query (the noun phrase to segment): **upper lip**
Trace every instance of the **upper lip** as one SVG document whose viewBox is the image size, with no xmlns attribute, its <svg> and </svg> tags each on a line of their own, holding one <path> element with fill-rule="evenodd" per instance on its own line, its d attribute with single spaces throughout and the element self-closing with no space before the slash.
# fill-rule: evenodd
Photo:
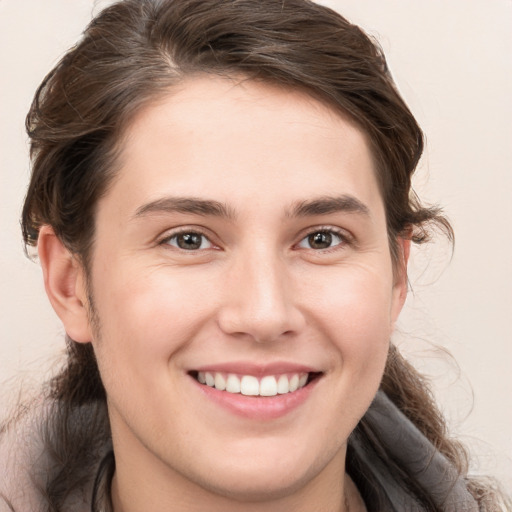
<svg viewBox="0 0 512 512">
<path fill-rule="evenodd" d="M 254 362 L 240 361 L 227 362 L 216 364 L 202 365 L 193 369 L 192 371 L 203 372 L 216 372 L 237 374 L 244 375 L 251 375 L 259 378 L 269 375 L 274 375 L 296 373 L 319 373 L 319 370 L 307 365 L 290 362 L 279 361 L 263 364 L 259 364 Z"/>
</svg>

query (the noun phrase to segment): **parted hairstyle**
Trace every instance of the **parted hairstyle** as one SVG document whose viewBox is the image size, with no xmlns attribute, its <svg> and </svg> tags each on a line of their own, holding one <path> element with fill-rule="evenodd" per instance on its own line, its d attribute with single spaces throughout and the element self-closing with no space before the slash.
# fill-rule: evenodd
<svg viewBox="0 0 512 512">
<path fill-rule="evenodd" d="M 438 208 L 423 207 L 411 188 L 411 179 L 423 149 L 423 134 L 395 86 L 380 47 L 360 29 L 335 12 L 307 0 L 125 0 L 109 6 L 92 21 L 79 41 L 46 77 L 38 89 L 26 121 L 31 144 L 32 174 L 22 214 L 23 237 L 27 246 L 36 246 L 40 226 L 50 225 L 64 245 L 90 270 L 94 245 L 96 205 L 118 172 L 116 157 L 123 132 L 140 109 L 166 95 L 187 78 L 199 74 L 240 77 L 305 92 L 355 121 L 368 137 L 385 206 L 389 244 L 395 266 L 401 265 L 397 241 L 400 236 L 418 243 L 425 241 L 434 225 L 440 226 L 451 239 L 451 227 Z M 97 407 L 96 438 L 108 440 L 110 435 L 105 405 L 106 398 L 91 344 L 80 344 L 67 337 L 68 356 L 65 368 L 49 383 L 48 394 L 55 403 L 55 412 L 46 422 L 47 438 L 53 452 L 65 462 L 66 468 L 55 473 L 45 487 L 49 510 L 60 511 L 67 495 L 86 477 L 91 434 L 70 427 L 70 418 L 83 404 Z M 447 457 L 464 477 L 467 471 L 466 455 L 459 445 L 448 438 L 445 426 L 425 382 L 391 344 L 381 388 L 430 441 Z M 440 510 L 413 476 L 406 474 L 372 435 L 368 437 L 396 477 L 430 512 Z M 491 510 L 494 498 L 490 488 L 468 478 L 468 487 L 484 510 Z M 371 509 L 378 509 L 378 496 L 373 496 L 371 481 L 361 490 Z M 364 433 L 364 418 L 358 428 Z"/>
</svg>

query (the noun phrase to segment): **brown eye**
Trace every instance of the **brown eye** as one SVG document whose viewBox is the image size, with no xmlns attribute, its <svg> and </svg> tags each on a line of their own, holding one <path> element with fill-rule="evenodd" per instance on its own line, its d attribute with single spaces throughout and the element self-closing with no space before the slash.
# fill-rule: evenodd
<svg viewBox="0 0 512 512">
<path fill-rule="evenodd" d="M 320 233 L 315 233 L 308 236 L 308 242 L 310 246 L 314 249 L 324 249 L 330 247 L 332 242 L 332 234 L 324 232 L 318 232 Z"/>
<path fill-rule="evenodd" d="M 193 251 L 203 249 L 207 249 L 212 247 L 211 243 L 205 236 L 200 233 L 194 232 L 182 232 L 167 239 L 165 243 L 183 250 Z"/>
<path fill-rule="evenodd" d="M 332 231 L 323 230 L 311 233 L 299 242 L 299 247 L 318 250 L 328 249 L 336 246 L 341 244 L 345 241 L 342 236 Z"/>
</svg>

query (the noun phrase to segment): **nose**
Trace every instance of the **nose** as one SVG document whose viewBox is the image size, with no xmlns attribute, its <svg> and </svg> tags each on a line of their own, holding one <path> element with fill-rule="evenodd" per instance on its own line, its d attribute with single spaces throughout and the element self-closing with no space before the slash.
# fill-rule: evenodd
<svg viewBox="0 0 512 512">
<path fill-rule="evenodd" d="M 276 341 L 284 336 L 298 333 L 305 324 L 305 319 L 297 303 L 297 297 L 294 293 L 293 280 L 284 262 L 280 261 L 277 256 L 270 254 L 266 256 L 260 253 L 241 259 L 234 264 L 229 274 L 228 281 L 224 283 L 225 294 L 223 303 L 218 314 L 218 322 L 221 330 L 228 334 L 248 338 L 260 343 Z"/>
</svg>

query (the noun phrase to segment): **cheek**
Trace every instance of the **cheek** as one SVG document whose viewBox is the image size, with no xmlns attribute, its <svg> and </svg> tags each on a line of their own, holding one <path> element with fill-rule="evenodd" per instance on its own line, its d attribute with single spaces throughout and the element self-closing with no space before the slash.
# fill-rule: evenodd
<svg viewBox="0 0 512 512">
<path fill-rule="evenodd" d="M 343 272 L 336 278 L 318 280 L 314 294 L 310 291 L 308 301 L 314 309 L 312 316 L 324 335 L 324 339 L 329 340 L 333 353 L 333 366 L 343 365 L 343 378 L 351 381 L 352 385 L 375 386 L 380 380 L 386 360 L 393 324 L 391 315 L 392 303 L 392 279 L 384 272 L 380 273 L 370 268 L 365 268 L 358 271 Z"/>
<path fill-rule="evenodd" d="M 362 267 L 358 268 L 346 268 L 334 273 L 315 276 L 315 287 L 304 288 L 301 293 L 306 298 L 308 306 L 314 309 L 315 313 L 325 327 L 338 334 L 340 338 L 347 341 L 354 340 L 365 340 L 370 344 L 373 337 L 382 338 L 389 338 L 393 324 L 392 319 L 393 290 L 391 274 L 374 267 Z"/>
<path fill-rule="evenodd" d="M 95 301 L 100 321 L 100 333 L 95 343 L 102 376 L 106 379 L 115 382 L 136 381 L 142 386 L 152 387 L 157 379 L 168 379 L 173 376 L 167 372 L 159 372 L 158 367 L 163 369 L 176 362 L 176 354 L 187 345 L 208 318 L 207 303 L 204 299 L 204 290 L 192 284 L 184 277 L 174 275 L 172 279 L 166 277 L 166 272 L 161 270 L 149 271 L 132 270 L 116 272 L 120 277 L 112 275 L 97 279 L 94 291 Z M 123 277 L 131 275 L 138 277 L 132 279 Z M 110 380 L 110 375 L 116 376 Z M 148 368 L 155 370 L 149 372 Z"/>
</svg>

